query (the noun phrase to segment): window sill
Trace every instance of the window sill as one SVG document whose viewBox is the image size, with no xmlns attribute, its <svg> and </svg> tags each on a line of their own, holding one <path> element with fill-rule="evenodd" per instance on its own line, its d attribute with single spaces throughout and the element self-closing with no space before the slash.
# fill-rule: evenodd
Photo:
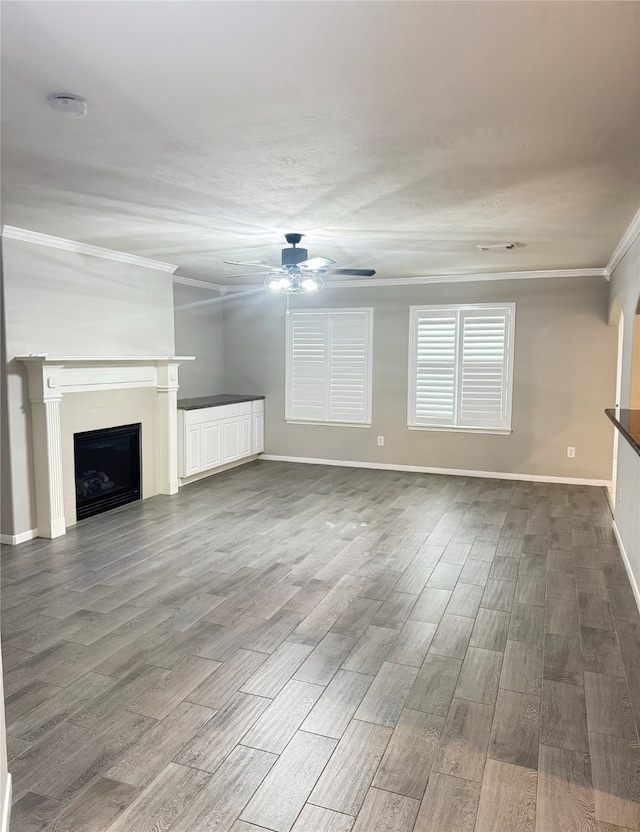
<svg viewBox="0 0 640 832">
<path fill-rule="evenodd" d="M 328 426 L 371 429 L 371 423 L 357 423 L 335 422 L 322 421 L 298 420 L 285 419 L 286 424 L 301 425 Z"/>
<path fill-rule="evenodd" d="M 445 426 L 409 425 L 408 425 L 408 430 L 423 431 L 446 432 L 480 434 L 509 435 L 513 432 L 512 429 L 484 428 Z"/>
</svg>

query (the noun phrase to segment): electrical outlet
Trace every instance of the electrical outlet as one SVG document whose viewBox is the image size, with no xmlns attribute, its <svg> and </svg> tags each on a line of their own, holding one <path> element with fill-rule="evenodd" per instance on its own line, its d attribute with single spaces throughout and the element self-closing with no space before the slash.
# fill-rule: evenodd
<svg viewBox="0 0 640 832">
<path fill-rule="evenodd" d="M 384 436 L 378 436 L 377 438 L 377 442 L 378 446 L 384 446 Z"/>
<path fill-rule="evenodd" d="M 567 449 L 567 457 L 570 458 L 575 458 L 576 453 L 576 449 L 572 446 L 568 446 Z"/>
</svg>

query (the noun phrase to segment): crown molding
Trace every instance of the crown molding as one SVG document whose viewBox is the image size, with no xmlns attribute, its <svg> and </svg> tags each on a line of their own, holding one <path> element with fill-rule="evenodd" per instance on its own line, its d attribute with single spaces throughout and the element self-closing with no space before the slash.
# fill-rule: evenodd
<svg viewBox="0 0 640 832">
<path fill-rule="evenodd" d="M 173 274 L 178 266 L 126 253 L 79 242 L 5 225 L 2 230 L 2 236 L 8 238 L 68 251 L 79 254 L 87 255 L 109 260 L 120 262 Z"/>
<path fill-rule="evenodd" d="M 605 276 L 608 281 L 612 273 L 640 233 L 640 210 L 638 210 L 615 249 L 605 269 Z"/>
<path fill-rule="evenodd" d="M 338 288 L 382 287 L 391 287 L 446 283 L 495 281 L 502 280 L 522 280 L 526 279 L 606 277 L 604 268 L 589 268 L 587 269 L 568 269 L 513 272 L 438 275 L 409 278 L 373 279 L 355 280 L 325 281 L 323 290 Z M 246 284 L 228 287 L 228 292 L 242 292 L 259 288 L 259 284 Z"/>
<path fill-rule="evenodd" d="M 190 278 L 174 274 L 173 279 L 174 283 L 178 283 L 207 290 L 219 292 L 220 294 L 224 294 L 228 291 L 229 287 L 211 282 Z"/>
</svg>

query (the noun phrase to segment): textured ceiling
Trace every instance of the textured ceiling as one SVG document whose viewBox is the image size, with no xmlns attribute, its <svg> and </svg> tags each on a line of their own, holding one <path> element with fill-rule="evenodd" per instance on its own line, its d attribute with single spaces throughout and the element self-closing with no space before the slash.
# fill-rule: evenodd
<svg viewBox="0 0 640 832">
<path fill-rule="evenodd" d="M 179 275 L 220 282 L 232 271 L 222 258 L 278 260 L 284 231 L 304 231 L 310 254 L 331 256 L 343 266 L 374 267 L 381 278 L 437 274 L 604 266 L 640 203 L 640 5 L 635 2 L 60 2 L 10 2 L 2 2 L 3 223 L 179 264 Z M 48 93 L 74 92 L 90 100 L 90 115 L 82 120 L 64 119 L 48 108 Z M 516 241 L 525 245 L 510 252 L 481 254 L 474 245 L 487 241 Z"/>
</svg>

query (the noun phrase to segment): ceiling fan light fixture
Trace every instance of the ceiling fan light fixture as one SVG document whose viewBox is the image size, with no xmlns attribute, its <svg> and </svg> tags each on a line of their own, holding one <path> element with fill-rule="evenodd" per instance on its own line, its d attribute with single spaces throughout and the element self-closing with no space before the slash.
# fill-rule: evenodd
<svg viewBox="0 0 640 832">
<path fill-rule="evenodd" d="M 315 277 L 307 277 L 301 281 L 301 287 L 305 292 L 312 293 L 319 291 L 322 285 L 322 279 Z"/>
<path fill-rule="evenodd" d="M 276 293 L 280 292 L 281 293 L 290 291 L 292 283 L 290 278 L 285 276 L 280 277 L 276 276 L 276 277 L 270 276 L 265 281 L 265 287 L 270 291 Z"/>
</svg>

